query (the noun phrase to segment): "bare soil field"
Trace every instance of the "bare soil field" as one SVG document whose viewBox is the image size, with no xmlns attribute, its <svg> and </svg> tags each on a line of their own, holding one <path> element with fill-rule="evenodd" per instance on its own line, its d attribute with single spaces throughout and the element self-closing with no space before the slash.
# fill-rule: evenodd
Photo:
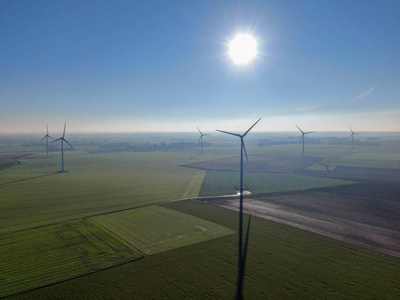
<svg viewBox="0 0 400 300">
<path fill-rule="evenodd" d="M 291 173 L 296 173 L 304 170 L 320 160 L 319 158 L 315 158 L 282 156 L 252 156 L 250 160 L 244 164 L 244 170 L 248 172 L 268 172 Z M 186 167 L 197 168 L 199 169 L 217 171 L 239 171 L 240 166 L 239 164 L 240 158 L 235 157 L 222 158 L 224 159 L 211 160 L 182 166 Z"/>
<path fill-rule="evenodd" d="M 399 185 L 377 183 L 358 183 L 351 185 L 330 187 L 298 192 L 276 193 L 249 196 L 244 198 L 244 212 L 255 216 L 282 223 L 343 241 L 400 258 L 400 189 Z M 215 205 L 234 210 L 238 210 L 239 202 L 237 198 L 215 198 L 208 202 Z"/>
<path fill-rule="evenodd" d="M 344 180 L 369 181 L 400 181 L 400 169 L 377 168 L 363 167 L 357 167 L 338 166 L 334 170 L 329 172 L 321 171 L 304 171 L 304 173 L 315 176 L 343 179 Z"/>
</svg>

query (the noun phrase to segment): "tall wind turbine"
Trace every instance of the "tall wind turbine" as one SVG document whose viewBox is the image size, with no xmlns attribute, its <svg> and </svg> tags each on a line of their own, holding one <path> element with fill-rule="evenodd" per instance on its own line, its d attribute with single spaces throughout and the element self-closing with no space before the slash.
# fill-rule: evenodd
<svg viewBox="0 0 400 300">
<path fill-rule="evenodd" d="M 351 133 L 348 139 L 350 139 L 351 137 L 352 141 L 352 150 L 354 147 L 354 135 L 358 133 L 352 132 L 354 131 L 350 128 L 352 127 L 349 127 L 351 132 Z"/>
<path fill-rule="evenodd" d="M 238 259 L 238 271 L 237 298 L 242 300 L 243 296 L 243 286 L 244 282 L 245 268 L 247 253 L 247 249 L 249 234 L 249 230 L 251 215 L 249 219 L 246 237 L 245 244 L 243 246 L 243 152 L 245 153 L 247 161 L 248 159 L 247 153 L 244 142 L 244 138 L 248 133 L 261 119 L 261 117 L 242 135 L 236 133 L 226 132 L 228 131 L 217 130 L 217 131 L 239 137 L 241 141 L 241 147 L 240 170 L 240 200 L 239 223 L 239 236 Z"/>
<path fill-rule="evenodd" d="M 75 148 L 65 139 L 66 123 L 65 121 L 63 136 L 62 137 L 55 140 L 50 143 L 52 143 L 60 140 L 61 142 L 61 146 L 62 162 L 62 172 L 64 172 L 64 147 L 63 143 L 66 142 L 71 148 L 75 150 Z"/>
<path fill-rule="evenodd" d="M 200 136 L 198 142 L 199 143 L 200 141 L 201 147 L 201 154 L 203 154 L 203 136 L 209 135 L 211 134 L 203 134 L 197 126 L 198 132 L 199 130 Z"/>
<path fill-rule="evenodd" d="M 47 134 L 40 140 L 43 141 L 41 140 L 46 139 L 46 147 L 47 157 L 45 158 L 48 158 L 48 151 L 49 153 L 48 148 L 48 138 L 51 138 L 54 142 L 54 138 L 53 138 L 49 135 L 48 128 L 48 124 L 46 124 L 47 128 Z"/>
<path fill-rule="evenodd" d="M 304 136 L 307 134 L 314 133 L 315 131 L 306 132 L 302 131 L 296 124 L 296 126 L 300 131 L 302 133 L 299 143 L 303 142 L 302 143 L 302 155 L 304 158 Z"/>
</svg>

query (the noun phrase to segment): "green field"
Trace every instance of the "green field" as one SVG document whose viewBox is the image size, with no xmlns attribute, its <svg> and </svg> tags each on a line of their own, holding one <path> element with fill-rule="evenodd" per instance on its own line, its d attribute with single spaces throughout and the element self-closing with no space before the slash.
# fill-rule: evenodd
<svg viewBox="0 0 400 300">
<path fill-rule="evenodd" d="M 254 217 L 251 226 L 244 294 L 247 299 L 400 299 L 400 284 L 399 279 L 400 259 L 385 255 L 284 225 Z M 61 297 L 65 299 L 233 299 L 235 292 L 237 265 L 237 233 L 205 242 L 160 253 L 120 266 L 12 297 L 10 299 L 56 299 Z M 238 213 L 202 203 L 196 203 L 192 201 L 181 201 L 167 204 L 163 206 L 210 221 L 235 230 L 237 226 Z"/>
<path fill-rule="evenodd" d="M 117 235 L 143 253 L 149 255 L 196 243 L 202 242 L 229 234 L 235 232 L 230 229 L 208 221 L 179 212 L 156 206 L 152 206 L 133 210 L 90 218 L 97 223 L 106 228 Z"/>
<path fill-rule="evenodd" d="M 32 291 L 9 297 L 19 299 L 33 298 L 44 299 L 71 298 L 75 299 L 188 298 L 216 298 L 229 299 L 234 298 L 237 266 L 237 213 L 194 201 L 179 201 L 157 206 L 148 206 L 186 198 L 232 194 L 239 185 L 239 173 L 207 171 L 181 167 L 180 165 L 238 155 L 237 149 L 221 147 L 214 152 L 201 155 L 185 152 L 143 152 L 95 154 L 91 155 L 83 151 L 69 151 L 65 153 L 65 165 L 68 172 L 60 173 L 60 153 L 52 152 L 48 160 L 40 153 L 18 159 L 20 164 L 13 163 L 0 171 L 0 297 L 26 291 Z M 375 298 L 400 299 L 400 287 L 398 280 L 400 260 L 371 251 L 266 220 L 253 218 L 250 237 L 248 269 L 245 285 L 245 296 L 249 299 L 272 298 Z M 321 162 L 339 165 L 374 166 L 391 166 L 398 158 L 394 147 L 381 147 L 379 154 L 374 154 L 373 149 L 366 147 L 352 151 L 346 146 L 315 146 L 307 149 L 305 154 L 324 158 Z M 298 190 L 351 183 L 347 181 L 293 174 L 245 172 L 244 184 L 253 193 Z M 249 146 L 248 155 L 299 155 L 299 148 L 294 146 L 260 147 Z"/>
<path fill-rule="evenodd" d="M 65 160 L 66 168 L 69 172 L 61 173 L 54 172 L 60 169 L 60 158 L 52 156 L 50 159 L 32 158 L 21 160 L 21 165 L 0 172 L 0 232 L 6 232 L 28 228 L 75 218 L 85 217 L 101 213 L 135 207 L 159 202 L 188 197 L 197 196 L 205 172 L 177 166 L 189 159 L 189 155 L 185 153 L 115 153 L 90 155 L 83 152 L 67 152 Z"/>
<path fill-rule="evenodd" d="M 30 230 L 0 236 L 0 272 L 1 276 L 0 283 L 0 297 L 43 286 L 68 279 L 140 258 L 143 255 L 125 244 L 115 236 L 111 235 L 101 227 L 88 220 L 77 220 Z"/>
<path fill-rule="evenodd" d="M 285 191 L 299 190 L 306 189 L 345 184 L 350 184 L 351 182 L 343 180 L 331 179 L 301 175 L 281 173 L 256 173 L 246 172 L 244 175 L 244 185 L 252 193 L 263 193 Z M 207 171 L 199 196 L 205 197 L 206 196 L 231 195 L 236 193 L 234 188 L 239 186 L 240 180 L 238 172 L 211 171 Z"/>
</svg>

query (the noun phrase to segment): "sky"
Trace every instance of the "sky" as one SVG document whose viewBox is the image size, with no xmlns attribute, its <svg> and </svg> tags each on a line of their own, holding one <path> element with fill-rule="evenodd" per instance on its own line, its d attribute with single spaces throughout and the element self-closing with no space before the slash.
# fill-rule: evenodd
<svg viewBox="0 0 400 300">
<path fill-rule="evenodd" d="M 247 130 L 258 118 L 263 117 L 253 130 L 262 132 L 297 131 L 296 124 L 305 131 L 349 131 L 349 126 L 355 131 L 400 131 L 400 1 L 367 0 L 247 1 L 163 1 L 92 1 L 0 0 L 0 133 L 44 133 L 48 123 L 50 133 L 61 132 L 66 120 L 68 132 L 197 132 L 196 126 L 204 132 L 211 132 L 217 129 L 239 132 Z M 228 54 L 228 43 L 239 33 L 249 33 L 258 41 L 258 55 L 247 65 L 235 65 Z"/>
</svg>

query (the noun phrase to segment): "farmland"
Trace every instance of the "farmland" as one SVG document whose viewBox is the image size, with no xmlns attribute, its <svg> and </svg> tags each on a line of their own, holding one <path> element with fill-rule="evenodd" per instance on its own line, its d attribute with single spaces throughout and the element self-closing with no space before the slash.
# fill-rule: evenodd
<svg viewBox="0 0 400 300">
<path fill-rule="evenodd" d="M 106 268 L 140 258 L 142 254 L 122 243 L 117 239 L 89 221 L 79 220 L 20 232 L 9 235 L 0 235 L 0 272 L 2 276 L 0 283 L 0 297 L 1 297 L 61 281 Z"/>
<path fill-rule="evenodd" d="M 43 299 L 66 298 L 82 299 L 165 298 L 233 298 L 235 290 L 237 259 L 237 200 L 212 197 L 220 195 L 233 195 L 239 182 L 237 147 L 209 147 L 203 156 L 190 150 L 151 152 L 126 152 L 89 154 L 81 148 L 66 152 L 66 172 L 60 174 L 60 154 L 52 151 L 48 160 L 41 152 L 21 157 L 18 147 L 9 147 L 19 156 L 17 160 L 5 160 L 6 167 L 0 173 L 0 247 L 1 295 L 13 299 L 39 298 Z M 399 157 L 398 145 L 364 146 L 352 151 L 346 146 L 311 145 L 307 149 L 308 158 L 299 158 L 299 148 L 292 145 L 259 147 L 253 142 L 248 145 L 249 161 L 245 163 L 245 185 L 251 193 L 245 200 L 246 211 L 253 214 L 245 288 L 246 298 L 378 298 L 397 299 L 400 295 L 399 274 L 400 262 L 398 258 L 370 250 L 377 236 L 391 243 L 393 252 L 385 252 L 380 244 L 375 249 L 395 256 L 399 239 L 398 202 Z M 348 242 L 358 244 L 369 228 L 370 236 L 357 246 L 343 242 L 334 229 L 341 226 L 342 234 L 349 234 Z M 182 200 L 199 196 L 210 197 L 206 199 Z M 313 218 L 315 223 L 303 223 L 307 218 Z M 323 226 L 315 220 L 326 220 Z"/>
<path fill-rule="evenodd" d="M 248 299 L 277 298 L 328 299 L 368 298 L 398 299 L 400 292 L 398 277 L 400 265 L 399 259 L 281 224 L 253 217 L 245 284 L 245 294 Z M 236 275 L 237 235 L 233 234 L 206 242 L 164 252 L 120 266 L 15 296 L 9 299 L 43 298 L 52 300 L 60 295 L 70 299 L 96 299 L 100 298 L 123 299 L 134 298 L 149 299 L 162 299 L 175 298 L 180 299 L 197 298 L 205 299 L 209 298 L 234 299 Z M 219 224 L 232 229 L 237 228 L 237 213 L 206 204 L 188 201 L 170 203 L 162 206 Z"/>
<path fill-rule="evenodd" d="M 172 210 L 157 206 L 152 206 L 135 210 L 131 210 L 118 213 L 108 214 L 92 218 L 96 223 L 100 224 L 115 234 L 119 236 L 125 241 L 132 245 L 142 253 L 149 255 L 196 243 L 202 242 L 225 235 L 233 233 L 234 231 L 211 222 Z M 162 226 L 167 223 L 169 226 Z"/>
<path fill-rule="evenodd" d="M 264 193 L 281 191 L 300 190 L 315 188 L 325 186 L 349 184 L 352 182 L 343 180 L 322 178 L 295 174 L 277 173 L 249 173 L 251 172 L 245 174 L 246 189 L 247 187 L 251 193 Z M 231 195 L 236 193 L 235 189 L 238 185 L 239 179 L 239 174 L 236 172 L 208 171 L 206 174 L 203 185 L 198 196 L 208 196 Z"/>
<path fill-rule="evenodd" d="M 17 168 L 7 169 L 0 173 L 0 187 L 2 198 L 0 205 L 0 232 L 14 231 L 75 218 L 85 217 L 110 211 L 118 210 L 187 197 L 193 194 L 197 195 L 202 174 L 194 169 L 181 168 L 177 166 L 182 160 L 187 159 L 187 155 L 176 153 L 120 153 L 89 155 L 85 153 L 70 153 L 66 154 L 66 165 L 69 172 L 57 173 L 59 169 L 59 157 L 53 157 L 47 160 L 39 159 L 29 159 L 21 160 L 21 165 Z"/>
</svg>

